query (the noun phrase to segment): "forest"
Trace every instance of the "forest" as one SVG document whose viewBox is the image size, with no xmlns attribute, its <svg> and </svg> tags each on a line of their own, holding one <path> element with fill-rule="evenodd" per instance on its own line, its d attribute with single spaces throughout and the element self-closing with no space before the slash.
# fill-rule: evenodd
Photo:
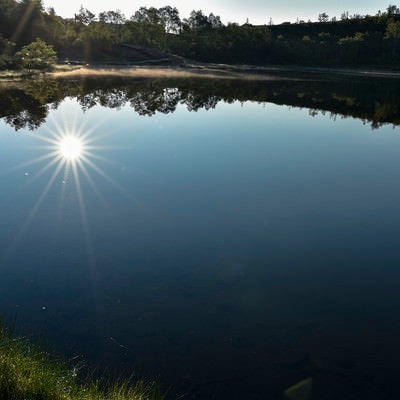
<svg viewBox="0 0 400 400">
<path fill-rule="evenodd" d="M 271 65 L 338 66 L 365 66 L 398 69 L 400 60 L 400 8 L 390 4 L 385 11 L 379 11 L 374 15 L 350 14 L 344 10 L 340 18 L 330 17 L 324 12 L 319 13 L 317 22 L 298 20 L 294 23 L 287 22 L 275 25 L 271 20 L 262 25 L 222 23 L 221 18 L 213 14 L 206 15 L 200 10 L 193 10 L 188 18 L 182 18 L 176 8 L 169 6 L 160 8 L 142 7 L 128 17 L 118 10 L 101 12 L 97 15 L 82 6 L 72 18 L 64 18 L 56 14 L 53 8 L 45 9 L 41 0 L 0 0 L 0 69 L 25 68 L 43 68 L 55 62 L 83 62 L 88 63 L 101 62 L 130 63 L 129 55 L 121 50 L 123 46 L 130 45 L 176 55 L 187 59 L 205 62 L 240 64 Z"/>
</svg>

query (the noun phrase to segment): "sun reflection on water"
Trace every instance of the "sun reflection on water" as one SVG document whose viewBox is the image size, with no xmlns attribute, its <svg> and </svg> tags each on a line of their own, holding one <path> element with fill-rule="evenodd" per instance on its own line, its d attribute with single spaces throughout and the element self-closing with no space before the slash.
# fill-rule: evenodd
<svg viewBox="0 0 400 400">
<path fill-rule="evenodd" d="M 53 202 L 53 207 L 46 208 L 46 214 L 52 209 L 55 223 L 62 231 L 66 218 L 70 220 L 72 211 L 80 222 L 82 245 L 87 256 L 86 265 L 81 265 L 87 269 L 91 280 L 91 289 L 93 298 L 97 299 L 99 290 L 96 283 L 97 263 L 96 251 L 92 234 L 90 213 L 87 206 L 86 194 L 93 192 L 93 198 L 105 209 L 110 210 L 110 205 L 98 186 L 98 180 L 105 181 L 121 194 L 125 193 L 124 188 L 115 181 L 109 173 L 116 167 L 118 172 L 122 169 L 120 162 L 111 160 L 100 154 L 108 151 L 111 147 L 105 143 L 110 142 L 105 138 L 113 134 L 112 130 L 99 129 L 105 120 L 81 118 L 70 109 L 66 115 L 57 114 L 43 130 L 32 136 L 41 143 L 30 148 L 34 151 L 38 150 L 39 154 L 14 167 L 10 171 L 22 171 L 26 178 L 24 183 L 19 187 L 18 192 L 31 191 L 33 185 L 42 186 L 35 190 L 38 196 L 30 205 L 28 213 L 15 233 L 11 241 L 0 254 L 0 265 L 12 265 L 13 256 L 21 251 L 21 246 L 26 236 L 35 232 L 35 220 L 46 201 Z M 59 196 L 54 196 L 55 191 L 59 191 Z M 79 230 L 75 232 L 79 235 Z"/>
<path fill-rule="evenodd" d="M 59 206 L 60 212 L 63 206 L 68 186 L 74 190 L 70 193 L 76 193 L 78 203 L 77 213 L 80 213 L 88 253 L 91 253 L 90 249 L 91 237 L 84 195 L 85 187 L 91 188 L 99 201 L 103 204 L 107 203 L 96 184 L 96 176 L 106 181 L 121 192 L 125 191 L 100 165 L 106 163 L 119 165 L 100 155 L 101 150 L 107 150 L 109 146 L 100 146 L 96 144 L 107 136 L 98 131 L 101 123 L 93 124 L 89 129 L 84 122 L 79 126 L 74 115 L 69 114 L 68 116 L 57 120 L 53 120 L 53 127 L 47 126 L 45 131 L 34 137 L 41 141 L 42 145 L 36 147 L 40 151 L 40 155 L 14 167 L 13 170 L 23 170 L 29 180 L 19 189 L 23 190 L 34 183 L 39 181 L 39 178 L 48 174 L 48 177 L 36 201 L 32 205 L 31 210 L 6 253 L 11 254 L 15 251 L 19 241 L 25 235 L 50 191 L 59 187 L 60 191 Z M 30 173 L 32 169 L 37 173 Z M 60 187 L 60 182 L 64 184 Z"/>
<path fill-rule="evenodd" d="M 59 151 L 61 156 L 68 161 L 72 161 L 80 159 L 84 152 L 84 142 L 79 137 L 73 136 L 66 136 L 60 140 L 58 144 L 59 146 Z"/>
</svg>

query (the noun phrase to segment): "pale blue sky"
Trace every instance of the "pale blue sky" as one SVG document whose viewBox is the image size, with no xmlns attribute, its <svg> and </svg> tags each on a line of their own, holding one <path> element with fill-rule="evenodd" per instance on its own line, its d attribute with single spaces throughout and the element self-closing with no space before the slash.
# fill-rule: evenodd
<svg viewBox="0 0 400 400">
<path fill-rule="evenodd" d="M 374 14 L 379 10 L 385 10 L 389 4 L 397 4 L 397 1 L 357 0 L 338 0 L 334 1 L 320 0 L 245 0 L 212 0 L 194 1 L 172 0 L 143 0 L 139 2 L 124 0 L 105 1 L 91 0 L 44 0 L 45 7 L 53 6 L 58 14 L 70 18 L 82 5 L 97 14 L 101 11 L 120 9 L 128 18 L 141 6 L 150 6 L 161 7 L 167 5 L 175 6 L 181 11 L 181 17 L 187 17 L 192 9 L 201 9 L 207 14 L 211 12 L 220 16 L 225 23 L 229 21 L 243 23 L 249 18 L 250 23 L 258 24 L 267 23 L 271 16 L 274 23 L 289 21 L 294 22 L 297 18 L 307 20 L 316 20 L 319 13 L 326 12 L 330 16 L 339 16 L 343 11 L 348 10 L 350 14 L 358 13 L 363 14 Z"/>
</svg>

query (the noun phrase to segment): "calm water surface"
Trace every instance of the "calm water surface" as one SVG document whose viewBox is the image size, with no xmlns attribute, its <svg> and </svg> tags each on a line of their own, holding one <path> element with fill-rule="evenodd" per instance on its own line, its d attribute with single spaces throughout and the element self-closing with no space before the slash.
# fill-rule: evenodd
<svg viewBox="0 0 400 400">
<path fill-rule="evenodd" d="M 24 106 L 19 111 L 17 124 L 10 112 L 0 124 L 0 312 L 9 318 L 16 317 L 19 332 L 38 337 L 48 348 L 67 359 L 79 356 L 78 363 L 105 369 L 111 374 L 135 374 L 159 379 L 174 399 L 183 394 L 190 399 L 280 399 L 285 388 L 307 377 L 314 378 L 314 399 L 395 399 L 400 351 L 400 127 L 391 124 L 380 126 L 363 111 L 355 118 L 325 115 L 295 103 L 220 97 L 195 109 L 180 99 L 167 114 L 166 106 L 158 104 L 155 112 L 134 112 L 134 100 L 118 102 L 118 91 L 103 104 L 91 91 L 94 100 L 82 110 L 88 99 L 78 95 L 40 103 L 52 103 L 32 132 L 22 120 L 31 110 Z M 72 160 L 60 154 L 58 136 L 83 136 L 83 154 Z M 391 103 L 387 122 L 395 122 L 400 101 Z M 172 98 L 177 89 L 171 86 L 163 95 Z"/>
</svg>

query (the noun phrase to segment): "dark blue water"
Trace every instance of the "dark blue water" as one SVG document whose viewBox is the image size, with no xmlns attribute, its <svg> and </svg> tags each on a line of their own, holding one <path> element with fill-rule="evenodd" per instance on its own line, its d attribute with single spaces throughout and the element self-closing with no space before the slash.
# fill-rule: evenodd
<svg viewBox="0 0 400 400">
<path fill-rule="evenodd" d="M 314 378 L 314 399 L 395 399 L 398 366 L 400 325 L 400 129 L 386 125 L 374 130 L 357 118 L 335 119 L 321 114 L 311 117 L 308 110 L 266 103 L 244 102 L 218 103 L 215 109 L 190 112 L 181 104 L 174 113 L 137 116 L 127 104 L 116 110 L 97 105 L 84 113 L 74 99 L 65 99 L 56 110 L 50 110 L 47 121 L 33 132 L 23 129 L 16 132 L 2 121 L 0 128 L 0 312 L 7 317 L 16 317 L 19 331 L 37 338 L 54 352 L 67 359 L 79 356 L 79 362 L 117 374 L 132 373 L 158 379 L 174 395 L 187 393 L 186 398 L 278 399 L 285 388 L 307 377 Z M 51 158 L 51 140 L 60 135 L 85 136 L 84 155 L 70 162 L 56 154 Z"/>
</svg>

